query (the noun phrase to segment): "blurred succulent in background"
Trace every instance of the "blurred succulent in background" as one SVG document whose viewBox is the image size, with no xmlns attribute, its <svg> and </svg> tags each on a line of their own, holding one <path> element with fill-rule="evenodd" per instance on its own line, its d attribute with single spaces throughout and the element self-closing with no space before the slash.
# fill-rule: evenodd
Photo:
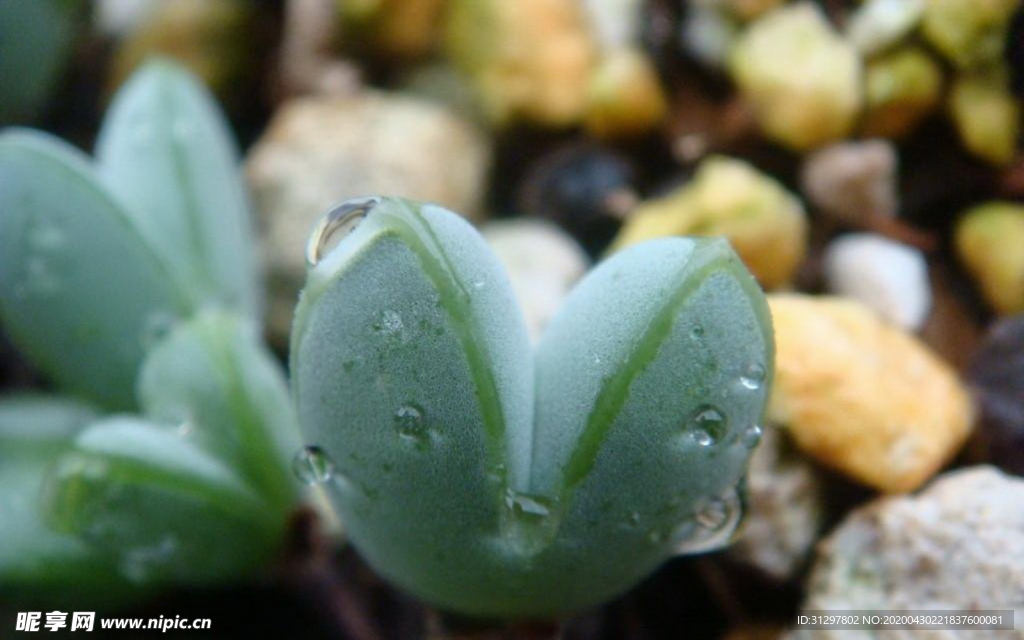
<svg viewBox="0 0 1024 640">
<path fill-rule="evenodd" d="M 0 557 L 0 590 L 30 585 L 59 588 L 100 581 L 127 581 L 137 585 L 231 581 L 261 569 L 277 550 L 288 513 L 298 500 L 298 487 L 289 470 L 290 456 L 299 445 L 283 371 L 259 339 L 262 298 L 254 262 L 248 209 L 228 128 L 210 97 L 185 71 L 165 61 L 147 63 L 118 93 L 100 131 L 95 163 L 64 142 L 38 131 L 10 130 L 0 133 L 0 319 L 8 336 L 62 394 L 0 400 L 0 451 L 17 464 L 3 467 L 5 549 Z M 103 416 L 102 411 L 138 413 Z"/>
<path fill-rule="evenodd" d="M 442 609 L 488 617 L 545 617 L 591 607 L 627 589 L 671 555 L 714 548 L 727 542 L 740 517 L 742 484 L 748 458 L 759 440 L 773 363 L 771 325 L 763 293 L 724 239 L 662 239 L 624 250 L 592 271 L 574 290 L 532 351 L 522 314 L 496 257 L 465 220 L 437 206 L 376 197 L 349 201 L 328 213 L 314 231 L 307 250 L 308 278 L 296 315 L 291 348 L 292 386 L 305 438 L 310 479 L 324 484 L 355 545 L 377 570 L 400 586 Z"/>
<path fill-rule="evenodd" d="M 73 37 L 76 31 L 75 20 L 84 3 L 77 0 L 13 0 L 5 3 L 0 16 L 0 116 L 0 124 L 23 122 L 34 118 L 54 91 L 71 53 Z"/>
</svg>

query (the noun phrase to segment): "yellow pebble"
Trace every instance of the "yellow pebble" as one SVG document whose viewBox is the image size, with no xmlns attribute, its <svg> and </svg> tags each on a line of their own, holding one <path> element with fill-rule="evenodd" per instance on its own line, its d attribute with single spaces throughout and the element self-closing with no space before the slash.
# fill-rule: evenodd
<svg viewBox="0 0 1024 640">
<path fill-rule="evenodd" d="M 917 489 L 953 457 L 970 433 L 973 415 L 972 400 L 952 368 L 911 335 L 887 324 L 865 305 L 842 298 L 786 294 L 769 295 L 776 340 L 776 372 L 768 419 L 787 428 L 798 447 L 812 457 L 862 483 L 888 493 L 908 492 Z"/>
</svg>

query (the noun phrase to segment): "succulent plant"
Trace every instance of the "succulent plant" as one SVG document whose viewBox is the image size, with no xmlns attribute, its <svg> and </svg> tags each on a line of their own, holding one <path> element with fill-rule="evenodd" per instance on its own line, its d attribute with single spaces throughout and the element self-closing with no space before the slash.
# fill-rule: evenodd
<svg viewBox="0 0 1024 640">
<path fill-rule="evenodd" d="M 262 298 L 255 270 L 248 209 L 227 127 L 207 92 L 184 71 L 167 62 L 152 62 L 139 71 L 117 95 L 100 131 L 95 164 L 68 144 L 39 131 L 17 130 L 0 133 L 0 319 L 9 338 L 56 385 L 59 395 L 0 399 L 0 437 L 4 551 L 0 552 L 0 590 L 24 594 L 26 588 L 79 593 L 99 584 L 148 585 L 227 582 L 258 571 L 276 552 L 301 488 L 290 472 L 290 458 L 300 444 L 282 368 L 258 339 Z"/>
<path fill-rule="evenodd" d="M 315 228 L 307 248 L 308 280 L 298 307 L 292 339 L 292 398 L 279 365 L 258 337 L 262 298 L 254 269 L 247 207 L 226 127 L 207 93 L 186 72 L 164 61 L 146 65 L 117 95 L 100 134 L 95 163 L 46 133 L 18 131 L 0 133 L 0 321 L 17 346 L 54 382 L 60 394 L 0 400 L 0 499 L 11 501 L 0 527 L 13 546 L 0 550 L 0 592 L 137 594 L 160 586 L 229 583 L 257 573 L 279 552 L 289 515 L 300 500 L 299 480 L 324 484 L 355 544 L 381 573 L 439 608 L 476 616 L 542 617 L 583 609 L 623 591 L 669 556 L 723 546 L 740 520 L 745 466 L 757 442 L 774 363 L 771 325 L 763 293 L 724 239 L 661 239 L 622 251 L 583 279 L 532 350 L 508 277 L 479 234 L 462 218 L 437 206 L 379 197 L 350 201 L 329 212 Z"/>
<path fill-rule="evenodd" d="M 385 577 L 437 607 L 477 617 L 543 617 L 586 608 L 624 591 L 669 556 L 723 545 L 738 522 L 745 465 L 760 436 L 760 422 L 773 368 L 772 331 L 763 294 L 724 239 L 663 238 L 622 251 L 597 267 L 576 287 L 533 351 L 511 288 L 495 257 L 467 221 L 435 205 L 377 197 L 348 201 L 328 213 L 315 228 L 307 249 L 308 277 L 296 314 L 291 352 L 293 394 L 308 447 L 298 461 L 310 482 L 322 482 L 356 547 Z"/>
</svg>

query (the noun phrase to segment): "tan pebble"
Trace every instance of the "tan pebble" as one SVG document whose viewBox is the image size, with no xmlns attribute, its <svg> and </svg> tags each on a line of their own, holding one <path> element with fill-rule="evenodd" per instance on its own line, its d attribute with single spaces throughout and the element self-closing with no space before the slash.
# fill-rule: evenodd
<svg viewBox="0 0 1024 640">
<path fill-rule="evenodd" d="M 350 198 L 380 194 L 437 203 L 471 217 L 479 218 L 490 154 L 489 142 L 478 130 L 436 103 L 392 93 L 365 91 L 352 96 L 292 99 L 281 106 L 261 139 L 252 148 L 245 164 L 248 182 L 260 220 L 262 251 L 268 274 L 270 297 L 268 324 L 273 340 L 285 343 L 298 291 L 306 273 L 303 248 L 313 224 L 328 207 Z"/>
<path fill-rule="evenodd" d="M 450 60 L 471 78 L 488 116 L 494 125 L 506 125 L 518 120 L 556 127 L 576 124 L 582 119 L 586 106 L 591 72 L 595 61 L 596 46 L 582 6 L 574 0 L 519 0 L 515 2 L 500 0 L 452 0 L 447 8 L 446 27 L 446 49 Z"/>
<path fill-rule="evenodd" d="M 703 161 L 691 181 L 664 196 L 641 203 L 630 216 L 614 242 L 613 248 L 617 249 L 650 239 L 674 235 L 725 236 L 748 268 L 763 286 L 770 289 L 779 287 L 789 282 L 806 252 L 807 218 L 800 201 L 775 180 L 744 161 L 722 156 L 712 156 Z"/>
<path fill-rule="evenodd" d="M 843 298 L 782 294 L 769 296 L 776 338 L 776 377 L 769 409 L 769 420 L 787 427 L 798 448 L 822 462 L 873 488 L 892 493 L 913 491 L 939 470 L 963 444 L 971 428 L 973 412 L 970 397 L 952 368 L 914 337 L 887 324 L 866 306 Z"/>
</svg>

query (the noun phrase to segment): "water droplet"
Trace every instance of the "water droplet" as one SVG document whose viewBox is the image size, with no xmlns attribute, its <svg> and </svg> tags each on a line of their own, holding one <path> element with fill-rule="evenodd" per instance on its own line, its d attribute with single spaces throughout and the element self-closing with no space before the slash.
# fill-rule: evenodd
<svg viewBox="0 0 1024 640">
<path fill-rule="evenodd" d="M 386 334 L 393 335 L 401 332 L 404 326 L 400 315 L 394 311 L 388 310 L 383 313 L 381 324 L 381 330 Z"/>
<path fill-rule="evenodd" d="M 690 335 L 692 339 L 697 340 L 701 339 L 704 335 L 705 331 L 702 325 L 694 325 L 691 330 Z"/>
<path fill-rule="evenodd" d="M 333 478 L 335 471 L 334 463 L 326 453 L 318 446 L 307 446 L 300 450 L 293 459 L 292 468 L 294 475 L 303 483 L 309 485 L 322 484 L 328 482 Z"/>
<path fill-rule="evenodd" d="M 415 445 L 419 448 L 425 448 L 429 443 L 431 435 L 424 419 L 424 409 L 414 404 L 410 403 L 400 406 L 394 416 L 394 421 L 397 432 L 401 438 Z"/>
<path fill-rule="evenodd" d="M 554 514 L 554 503 L 546 497 L 519 492 L 509 489 L 505 495 L 506 516 L 502 524 L 506 539 L 517 553 L 525 555 L 534 555 L 543 549 L 553 538 L 557 530 L 557 523 Z"/>
<path fill-rule="evenodd" d="M 485 281 L 481 279 L 477 279 L 472 282 L 472 287 L 475 289 L 482 289 L 485 287 L 486 283 Z"/>
<path fill-rule="evenodd" d="M 141 331 L 140 341 L 144 350 L 149 350 L 170 333 L 173 329 L 177 321 L 177 317 L 173 314 L 169 312 L 161 310 L 150 314 L 146 319 Z"/>
<path fill-rule="evenodd" d="M 710 405 L 701 405 L 694 413 L 691 419 L 692 429 L 691 433 L 696 442 L 702 446 L 709 446 L 715 444 L 725 435 L 728 426 L 726 417 L 721 411 Z"/>
<path fill-rule="evenodd" d="M 637 527 L 640 523 L 640 516 L 639 512 L 632 512 L 627 519 L 627 525 L 632 528 L 633 527 Z"/>
<path fill-rule="evenodd" d="M 708 500 L 698 508 L 693 517 L 676 530 L 673 539 L 675 551 L 680 554 L 698 553 L 716 550 L 728 545 L 742 517 L 742 505 L 737 489 L 731 489 L 722 495 Z"/>
<path fill-rule="evenodd" d="M 750 390 L 757 390 L 763 385 L 766 374 L 764 367 L 756 363 L 750 365 L 740 378 L 740 382 L 743 387 Z"/>
<path fill-rule="evenodd" d="M 328 211 L 316 224 L 307 244 L 306 251 L 307 268 L 315 267 L 326 252 L 328 243 L 335 236 L 339 240 L 351 234 L 376 205 L 380 202 L 380 198 L 373 197 L 349 200 Z"/>
<path fill-rule="evenodd" d="M 725 502 L 720 499 L 716 498 L 707 502 L 707 504 L 695 515 L 697 524 L 706 529 L 713 531 L 719 530 L 727 521 L 730 515 Z"/>
<path fill-rule="evenodd" d="M 540 497 L 508 490 L 505 499 L 506 507 L 511 510 L 513 514 L 519 517 L 534 518 L 543 518 L 550 515 L 550 508 L 547 499 Z"/>
<path fill-rule="evenodd" d="M 749 449 L 754 449 L 760 443 L 763 433 L 761 426 L 755 424 L 747 428 L 740 437 L 741 444 Z"/>
<path fill-rule="evenodd" d="M 190 436 L 194 431 L 194 427 L 193 423 L 189 421 L 181 422 L 176 429 L 177 434 L 181 437 L 185 438 Z"/>
</svg>

